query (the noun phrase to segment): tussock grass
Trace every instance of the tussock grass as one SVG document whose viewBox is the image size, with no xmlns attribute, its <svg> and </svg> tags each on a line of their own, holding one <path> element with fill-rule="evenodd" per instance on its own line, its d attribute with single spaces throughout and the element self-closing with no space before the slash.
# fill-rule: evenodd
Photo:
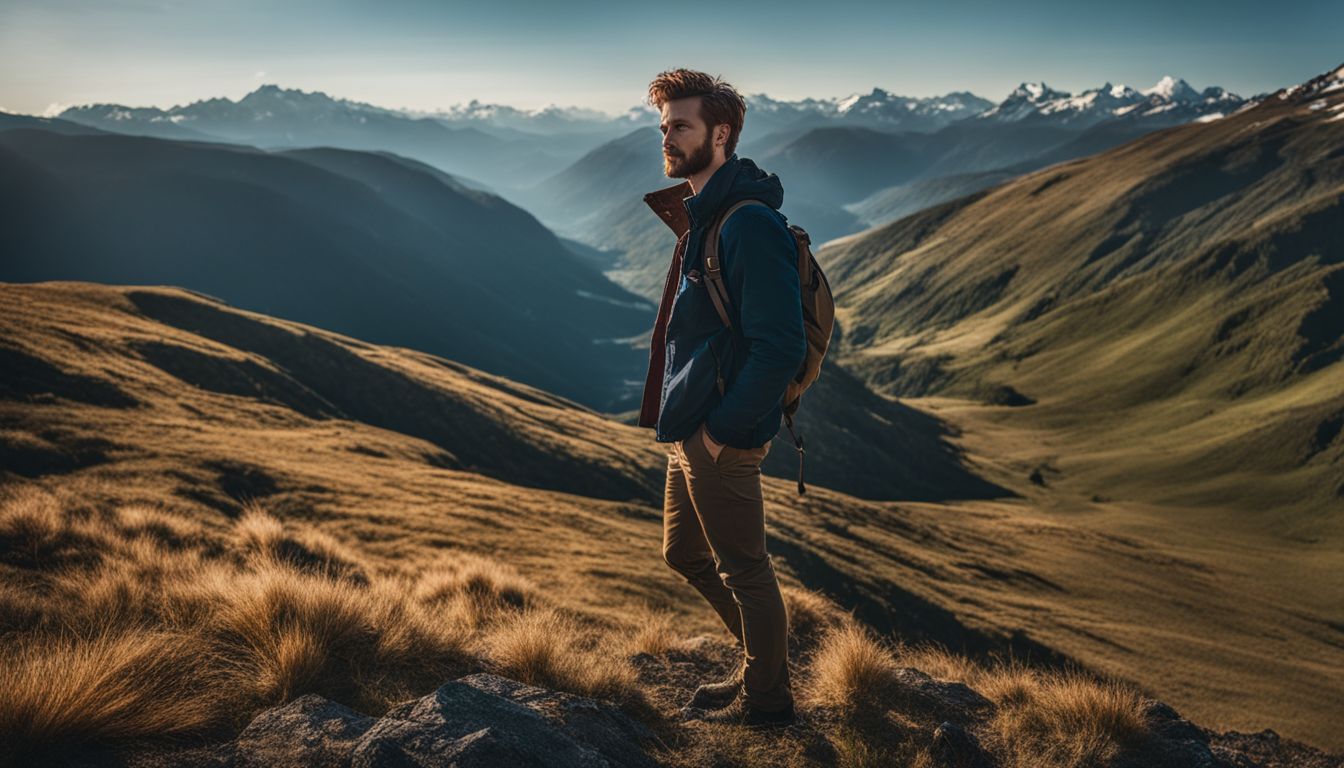
<svg viewBox="0 0 1344 768">
<path fill-rule="evenodd" d="M 900 743 L 894 747 L 883 746 L 877 742 L 886 740 L 874 739 L 859 729 L 846 725 L 837 729 L 831 741 L 836 754 L 834 765 L 838 768 L 886 768 L 890 766 L 901 766 L 905 768 L 933 768 L 936 764 L 928 751 L 907 743 Z"/>
<path fill-rule="evenodd" d="M 369 565 L 332 537 L 287 526 L 254 505 L 229 528 L 214 530 L 150 507 L 134 506 L 102 512 L 68 509 L 41 492 L 8 492 L 0 503 L 0 736 L 16 754 L 37 759 L 83 743 L 228 733 L 244 725 L 256 711 L 311 691 L 371 712 L 484 666 L 473 630 L 490 611 L 534 598 L 520 575 L 476 557 L 458 570 L 465 593 L 497 595 L 453 610 L 417 597 L 417 581 L 396 571 L 375 575 Z"/>
<path fill-rule="evenodd" d="M 288 531 L 281 522 L 270 515 L 255 502 L 248 502 L 236 525 L 236 531 L 246 555 L 265 563 L 285 564 L 300 571 L 367 584 L 368 580 L 365 567 L 345 546 L 329 535 L 312 530 Z"/>
<path fill-rule="evenodd" d="M 998 677 L 1002 670 L 1001 666 L 992 667 L 992 672 L 984 666 L 967 656 L 953 653 L 941 646 L 929 643 L 911 645 L 902 643 L 895 648 L 896 661 L 900 666 L 915 668 L 937 679 L 964 683 L 977 690 L 987 679 Z"/>
<path fill-rule="evenodd" d="M 1097 679 L 1082 672 L 1032 669 L 1015 660 L 978 661 L 933 645 L 891 644 L 851 620 L 823 633 L 804 673 L 803 700 L 811 707 L 834 712 L 839 718 L 833 741 L 841 765 L 891 764 L 923 765 L 932 759 L 926 750 L 932 727 L 914 712 L 903 712 L 897 672 L 908 666 L 939 680 L 965 683 L 996 705 L 985 721 L 972 725 L 983 747 L 1006 768 L 1078 768 L 1109 765 L 1121 756 L 1140 757 L 1151 742 L 1151 727 L 1145 716 L 1142 694 L 1119 681 Z"/>
<path fill-rule="evenodd" d="M 0 508 L 0 562 L 28 569 L 56 568 L 71 565 L 85 564 L 97 559 L 100 546 L 105 543 L 100 531 L 78 518 L 65 514 L 56 501 L 49 495 L 30 488 L 23 488 L 12 492 Z"/>
<path fill-rule="evenodd" d="M 635 630 L 630 637 L 625 649 L 626 653 L 633 654 L 643 653 L 655 656 L 661 656 L 680 646 L 684 640 L 677 632 L 678 617 L 674 613 L 659 611 L 646 608 L 635 617 Z"/>
<path fill-rule="evenodd" d="M 117 509 L 113 525 L 125 537 L 150 539 L 162 547 L 170 550 L 191 549 L 219 553 L 217 545 L 200 524 L 182 516 L 163 510 L 143 505 L 128 505 Z"/>
<path fill-rule="evenodd" d="M 484 639 L 486 655 L 492 667 L 498 674 L 530 684 L 581 695 L 599 697 L 625 704 L 636 703 L 642 698 L 635 671 L 621 656 L 583 636 L 577 623 L 569 616 L 551 608 L 528 609 L 505 618 L 490 630 Z"/>
<path fill-rule="evenodd" d="M 86 637 L 67 635 L 29 638 L 6 648 L 4 664 L 0 666 L 0 734 L 4 734 L 10 758 L 29 755 L 43 748 L 89 740 L 194 733 L 211 726 L 222 716 L 226 703 L 214 689 L 228 682 L 224 667 L 214 662 L 213 650 L 196 635 L 159 631 L 108 632 Z"/>
<path fill-rule="evenodd" d="M 1019 768 L 1030 766 L 1069 768 L 1108 764 L 1123 752 L 1141 750 L 1150 737 L 1150 727 L 1144 715 L 1141 695 L 1130 687 L 1111 681 L 1100 682 L 1076 673 L 1063 673 L 1036 677 L 1030 685 L 1020 672 L 1014 674 L 1009 685 L 996 692 L 1007 695 L 989 726 L 989 732 L 1008 766 Z"/>
<path fill-rule="evenodd" d="M 1020 665 L 1015 664 L 1001 667 L 993 674 L 982 674 L 976 677 L 978 684 L 976 688 L 979 692 L 1001 707 L 1021 706 L 1030 702 L 1039 684 L 1039 676 L 1035 671 Z"/>
<path fill-rule="evenodd" d="M 852 615 L 843 611 L 836 603 L 819 592 L 795 586 L 781 586 L 781 592 L 784 599 L 789 622 L 790 644 L 802 653 L 810 651 L 823 634 L 830 630 L 838 629 L 853 621 Z"/>
<path fill-rule="evenodd" d="M 416 599 L 433 610 L 446 611 L 475 628 L 481 627 L 503 612 L 527 609 L 541 604 L 540 594 L 535 584 L 511 567 L 492 559 L 466 552 L 458 552 L 437 562 L 421 574 L 414 589 Z"/>
<path fill-rule="evenodd" d="M 877 707 L 893 685 L 898 666 L 892 649 L 874 637 L 870 631 L 853 622 L 848 622 L 839 628 L 827 631 L 822 637 L 809 666 L 809 674 L 804 690 L 804 698 L 813 706 L 832 708 L 846 714 Z"/>
</svg>

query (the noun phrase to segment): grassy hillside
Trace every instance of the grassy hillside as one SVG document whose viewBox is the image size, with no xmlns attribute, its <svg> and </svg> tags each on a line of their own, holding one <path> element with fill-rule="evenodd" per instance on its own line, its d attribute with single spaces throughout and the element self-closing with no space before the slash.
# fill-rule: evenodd
<svg viewBox="0 0 1344 768">
<path fill-rule="evenodd" d="M 218 541 L 213 557 L 235 557 L 249 508 L 262 506 L 295 536 L 322 538 L 285 550 L 297 555 L 338 546 L 367 578 L 411 579 L 458 556 L 489 555 L 545 588 L 547 605 L 605 631 L 627 627 L 648 609 L 667 613 L 679 637 L 722 633 L 693 593 L 660 560 L 661 475 L 667 458 L 646 432 L 612 422 L 554 396 L 418 352 L 381 346 L 235 309 L 179 289 L 56 284 L 0 286 L 0 333 L 7 372 L 0 397 L 0 447 L 4 491 L 48 510 L 5 536 L 8 627 L 35 623 L 27 552 L 76 564 L 96 550 L 128 551 L 39 533 L 50 528 L 109 542 L 148 525 L 160 540 Z M 1005 651 L 1048 667 L 1073 659 L 1165 699 L 1203 725 L 1248 730 L 1266 728 L 1331 747 L 1340 692 L 1328 683 L 1344 666 L 1327 607 L 1283 589 L 1292 572 L 1266 579 L 1266 564 L 1307 563 L 1306 550 L 1278 547 L 1225 556 L 1232 537 L 1212 537 L 1200 548 L 1173 544 L 1160 533 L 1120 532 L 1101 515 L 1062 517 L 1023 479 L 1005 475 L 1021 497 L 973 501 L 874 503 L 818 487 L 798 498 L 789 480 L 765 478 L 769 544 L 786 585 L 822 591 L 872 629 L 910 642 L 935 641 L 974 659 Z M 381 701 L 412 683 L 398 671 L 358 695 Z M 998 464 L 981 454 L 970 463 L 975 472 L 995 476 Z M 1337 568 L 1337 555 L 1320 551 L 1306 567 Z M 421 643 L 424 637 L 396 630 L 397 643 Z M 137 544 L 148 564 L 160 556 Z"/>
<path fill-rule="evenodd" d="M 1279 757 L 1304 756 L 1325 767 L 1324 756 L 1263 734 L 1202 734 L 1164 705 L 1120 682 L 999 662 L 982 663 L 932 647 L 882 642 L 819 593 L 785 588 L 800 724 L 782 733 L 754 733 L 735 727 L 682 721 L 676 712 L 699 681 L 725 676 L 735 663 L 733 646 L 712 636 L 688 634 L 673 614 L 644 606 L 612 624 L 557 604 L 557 592 L 499 560 L 447 546 L 423 569 L 367 554 L 362 546 L 293 521 L 283 522 L 253 501 L 232 521 L 212 525 L 144 504 L 100 505 L 25 489 L 0 495 L 0 648 L 8 662 L 0 671 L 0 733 L 7 744 L 0 765 L 83 764 L 210 766 L 234 764 L 239 744 L 230 740 L 260 712 L 311 693 L 375 716 L 464 674 L 486 671 L 533 686 L 611 702 L 654 729 L 643 749 L 661 765 L 823 766 L 898 762 L 919 768 L 947 765 L 948 756 L 979 755 L 996 766 L 1143 766 L 1181 768 L 1193 757 L 1233 757 L 1247 740 Z M 301 732 L 293 721 L 264 753 L 265 762 L 302 764 L 341 735 L 328 728 Z M 948 720 L 965 725 L 949 733 Z"/>
</svg>

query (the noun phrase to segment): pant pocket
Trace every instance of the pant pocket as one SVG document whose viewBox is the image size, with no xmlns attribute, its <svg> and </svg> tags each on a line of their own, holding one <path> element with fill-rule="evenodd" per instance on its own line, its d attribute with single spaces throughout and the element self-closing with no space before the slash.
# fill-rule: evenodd
<svg viewBox="0 0 1344 768">
<path fill-rule="evenodd" d="M 726 459 L 725 453 L 732 449 L 726 444 L 720 452 L 717 461 L 713 456 L 704 441 L 703 426 L 697 428 L 691 435 L 681 442 L 683 453 L 691 460 L 693 453 L 695 463 L 711 464 L 715 466 L 722 466 Z"/>
<path fill-rule="evenodd" d="M 769 442 L 762 446 L 753 448 L 743 449 L 725 445 L 716 463 L 720 468 L 741 465 L 759 466 L 762 462 L 769 449 Z"/>
</svg>

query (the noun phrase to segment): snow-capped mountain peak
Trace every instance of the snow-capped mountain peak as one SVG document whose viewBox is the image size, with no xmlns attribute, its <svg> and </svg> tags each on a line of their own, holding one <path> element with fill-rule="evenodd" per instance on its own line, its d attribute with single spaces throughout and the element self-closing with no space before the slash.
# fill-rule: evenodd
<svg viewBox="0 0 1344 768">
<path fill-rule="evenodd" d="M 1044 105 L 1071 98 L 1069 93 L 1052 89 L 1045 82 L 1031 83 L 1023 82 L 1009 94 L 1003 102 L 981 113 L 977 117 L 989 119 L 996 119 L 1009 122 L 1023 119 L 1038 112 Z"/>
<path fill-rule="evenodd" d="M 835 103 L 836 111 L 842 114 L 850 111 L 867 103 L 880 102 L 885 102 L 890 100 L 890 94 L 882 89 L 874 87 L 869 94 L 854 94 Z"/>
<path fill-rule="evenodd" d="M 1158 96 L 1166 100 L 1176 102 L 1199 101 L 1200 94 L 1183 79 L 1177 79 L 1169 75 L 1163 77 L 1153 86 L 1140 92 L 1147 97 Z"/>
<path fill-rule="evenodd" d="M 1069 97 L 1068 93 L 1051 89 L 1044 81 L 1036 83 L 1021 83 L 1009 96 L 1010 100 L 1015 98 L 1038 102 L 1052 98 Z"/>
</svg>

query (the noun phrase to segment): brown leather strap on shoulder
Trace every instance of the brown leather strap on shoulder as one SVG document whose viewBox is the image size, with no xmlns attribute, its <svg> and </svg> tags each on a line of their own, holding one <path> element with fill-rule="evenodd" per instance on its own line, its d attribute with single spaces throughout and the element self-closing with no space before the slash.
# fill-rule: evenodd
<svg viewBox="0 0 1344 768">
<path fill-rule="evenodd" d="M 749 199 L 738 202 L 728 208 L 719 218 L 709 233 L 704 247 L 702 263 L 710 297 L 722 321 L 729 329 L 733 328 L 729 311 L 731 302 L 727 288 L 722 276 L 722 266 L 719 251 L 719 240 L 722 228 L 729 217 L 739 209 L 748 205 L 766 205 L 763 202 Z"/>
</svg>

